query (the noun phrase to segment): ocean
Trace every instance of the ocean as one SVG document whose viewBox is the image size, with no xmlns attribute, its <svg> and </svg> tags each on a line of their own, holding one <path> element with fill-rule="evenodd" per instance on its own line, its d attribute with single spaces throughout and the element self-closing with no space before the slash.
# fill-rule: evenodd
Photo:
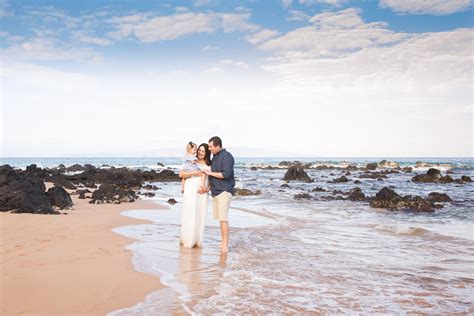
<svg viewBox="0 0 474 316">
<path fill-rule="evenodd" d="M 164 205 L 170 197 L 179 201 L 167 210 L 135 210 L 122 212 L 126 216 L 150 220 L 149 224 L 114 227 L 113 232 L 138 240 L 126 247 L 133 251 L 133 264 L 137 270 L 157 276 L 166 287 L 148 295 L 144 301 L 134 306 L 109 313 L 109 315 L 206 314 L 351 314 L 474 313 L 474 183 L 456 184 L 415 183 L 410 180 L 417 173 L 424 173 L 431 165 L 445 172 L 450 169 L 455 180 L 463 175 L 474 177 L 474 158 L 306 158 L 274 157 L 270 158 L 236 158 L 235 172 L 237 187 L 262 191 L 261 195 L 236 197 L 232 201 L 229 222 L 231 229 L 229 254 L 221 255 L 219 251 L 220 234 L 218 223 L 212 219 L 210 203 L 202 248 L 186 249 L 179 246 L 181 199 L 181 183 L 153 183 L 160 188 L 151 200 Z M 447 193 L 453 200 L 431 214 L 369 208 L 368 203 L 343 200 L 324 200 L 335 190 L 347 191 L 357 185 L 366 195 L 373 196 L 386 185 L 403 195 L 410 194 L 425 197 L 431 192 Z M 358 178 L 360 172 L 351 170 L 350 180 L 360 179 L 361 184 L 327 182 L 342 175 L 342 170 L 307 170 L 314 183 L 289 182 L 289 188 L 281 188 L 286 168 L 278 168 L 278 162 L 297 160 L 315 165 L 325 164 L 344 167 L 348 164 L 363 166 L 369 162 L 378 162 L 384 159 L 398 162 L 401 167 L 412 166 L 414 173 L 394 173 L 382 180 Z M 182 161 L 178 158 L 158 158 L 1 158 L 0 163 L 22 168 L 34 163 L 41 167 L 90 163 L 96 166 L 125 166 L 144 170 L 170 168 L 176 171 Z M 312 200 L 295 200 L 294 195 L 305 192 L 311 194 Z M 330 192 L 310 192 L 315 187 L 322 187 Z M 251 170 L 253 166 L 277 168 Z"/>
</svg>

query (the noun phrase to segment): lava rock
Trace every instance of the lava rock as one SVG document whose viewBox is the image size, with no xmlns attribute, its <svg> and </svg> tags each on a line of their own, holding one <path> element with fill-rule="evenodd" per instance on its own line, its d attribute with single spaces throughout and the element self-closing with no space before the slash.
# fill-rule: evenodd
<svg viewBox="0 0 474 316">
<path fill-rule="evenodd" d="M 173 198 L 169 198 L 167 202 L 171 205 L 173 205 L 177 203 L 177 201 Z"/>
<path fill-rule="evenodd" d="M 447 194 L 435 192 L 431 192 L 428 196 L 428 199 L 433 202 L 451 202 L 452 200 Z"/>
<path fill-rule="evenodd" d="M 433 204 L 433 202 L 418 196 L 412 196 L 408 195 L 403 197 L 401 196 L 391 189 L 383 187 L 370 202 L 370 206 L 374 208 L 385 208 L 393 211 L 396 210 L 410 210 L 418 212 L 433 212 L 437 208 L 439 208 L 443 206 Z"/>
<path fill-rule="evenodd" d="M 413 182 L 428 183 L 432 182 L 437 183 L 453 183 L 454 181 L 449 175 L 443 176 L 442 175 L 440 171 L 440 170 L 434 168 L 430 168 L 427 172 L 426 174 L 420 174 L 413 177 L 412 180 Z"/>
<path fill-rule="evenodd" d="M 302 194 L 298 194 L 294 195 L 294 199 L 311 199 L 311 196 L 307 193 L 300 193 Z"/>
<path fill-rule="evenodd" d="M 350 190 L 347 198 L 352 201 L 361 201 L 365 200 L 365 195 L 359 187 L 356 187 Z"/>
<path fill-rule="evenodd" d="M 59 207 L 60 210 L 67 208 L 67 209 L 71 209 L 73 205 L 70 195 L 64 188 L 57 186 L 50 188 L 47 192 L 47 194 L 50 200 L 52 205 L 55 206 Z"/>
<path fill-rule="evenodd" d="M 304 170 L 303 166 L 299 165 L 293 165 L 288 168 L 288 169 L 283 179 L 284 180 L 289 181 L 296 180 L 308 182 L 312 182 L 315 180 L 312 180 Z"/>
<path fill-rule="evenodd" d="M 262 192 L 260 190 L 252 191 L 248 189 L 242 188 L 235 188 L 234 194 L 237 196 L 245 196 L 256 195 L 260 195 Z"/>
<path fill-rule="evenodd" d="M 366 169 L 369 170 L 375 170 L 378 166 L 378 164 L 376 163 L 369 163 L 366 165 Z"/>
<path fill-rule="evenodd" d="M 111 184 L 102 184 L 99 188 L 93 192 L 91 201 L 89 203 L 93 204 L 97 204 L 110 203 L 119 204 L 123 202 L 134 202 L 136 199 L 136 193 L 132 190 L 128 190 L 117 187 Z"/>
<path fill-rule="evenodd" d="M 34 175 L 33 168 L 27 174 L 15 169 L 8 165 L 0 166 L 0 211 L 11 211 L 14 213 L 25 213 L 48 214 L 59 214 L 59 212 L 53 209 L 51 202 L 45 191 L 45 186 L 43 180 Z"/>
<path fill-rule="evenodd" d="M 327 182 L 334 183 L 343 183 L 351 181 L 346 177 L 345 176 L 341 176 L 341 177 L 331 180 L 333 181 L 329 181 Z"/>
</svg>

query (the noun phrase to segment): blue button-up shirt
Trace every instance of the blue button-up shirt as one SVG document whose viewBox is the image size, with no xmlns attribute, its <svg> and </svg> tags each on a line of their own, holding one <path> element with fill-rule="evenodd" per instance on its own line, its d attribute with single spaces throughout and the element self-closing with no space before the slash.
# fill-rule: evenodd
<svg viewBox="0 0 474 316">
<path fill-rule="evenodd" d="M 211 172 L 219 172 L 223 174 L 224 179 L 213 177 L 209 177 L 210 184 L 211 188 L 211 192 L 212 196 L 216 196 L 225 191 L 230 192 L 233 196 L 235 187 L 234 168 L 234 158 L 231 153 L 227 152 L 226 149 L 221 149 L 221 151 L 214 156 L 211 162 Z"/>
</svg>

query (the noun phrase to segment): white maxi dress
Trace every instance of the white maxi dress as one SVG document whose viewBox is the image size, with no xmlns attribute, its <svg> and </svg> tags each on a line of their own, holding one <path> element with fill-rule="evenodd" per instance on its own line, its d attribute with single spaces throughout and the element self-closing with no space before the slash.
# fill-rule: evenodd
<svg viewBox="0 0 474 316">
<path fill-rule="evenodd" d="M 184 247 L 191 248 L 195 246 L 202 246 L 202 242 L 204 227 L 206 219 L 208 207 L 208 193 L 199 194 L 198 191 L 201 184 L 201 177 L 191 177 L 186 179 L 184 189 L 182 210 L 180 242 Z M 210 170 L 210 166 L 203 164 L 197 164 L 202 170 L 206 169 Z M 208 175 L 205 178 L 205 186 L 208 186 Z"/>
</svg>

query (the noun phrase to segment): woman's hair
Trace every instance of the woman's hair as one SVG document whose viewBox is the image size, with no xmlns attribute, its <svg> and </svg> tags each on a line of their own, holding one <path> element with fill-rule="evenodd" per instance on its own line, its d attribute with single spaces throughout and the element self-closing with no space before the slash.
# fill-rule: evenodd
<svg viewBox="0 0 474 316">
<path fill-rule="evenodd" d="M 186 153 L 189 153 L 191 149 L 196 147 L 196 144 L 190 141 L 186 146 Z"/>
<path fill-rule="evenodd" d="M 199 148 L 204 147 L 205 151 L 205 155 L 204 159 L 207 166 L 211 165 L 211 158 L 210 160 L 211 153 L 209 149 L 209 148 L 208 144 L 204 143 L 200 144 L 202 145 L 199 145 L 196 155 L 196 158 L 200 159 L 199 158 Z"/>
</svg>

